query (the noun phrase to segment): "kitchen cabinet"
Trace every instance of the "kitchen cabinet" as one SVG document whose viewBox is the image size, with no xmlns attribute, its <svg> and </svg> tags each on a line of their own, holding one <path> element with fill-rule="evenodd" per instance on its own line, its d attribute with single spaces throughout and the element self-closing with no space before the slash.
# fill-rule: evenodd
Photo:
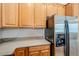
<svg viewBox="0 0 79 59">
<path fill-rule="evenodd" d="M 14 54 L 16 56 L 28 56 L 28 48 L 16 48 Z"/>
<path fill-rule="evenodd" d="M 39 53 L 41 53 L 41 56 L 50 56 L 50 50 L 48 48 L 47 50 L 43 50 Z"/>
<path fill-rule="evenodd" d="M 39 46 L 35 46 L 23 48 L 16 48 L 14 54 L 16 56 L 50 56 L 50 45 L 41 45 Z"/>
<path fill-rule="evenodd" d="M 29 57 L 30 55 L 33 56 L 50 56 L 50 45 L 40 45 L 42 46 L 38 46 L 30 47 L 29 50 Z"/>
<path fill-rule="evenodd" d="M 74 4 L 76 3 L 70 3 L 72 4 L 67 4 L 65 8 L 66 9 L 65 13 L 66 11 L 66 16 L 79 16 L 79 4 L 78 3 Z"/>
<path fill-rule="evenodd" d="M 41 50 L 30 52 L 29 51 L 29 56 L 50 56 L 50 50 L 48 49 L 46 50 Z"/>
<path fill-rule="evenodd" d="M 65 6 L 63 5 L 58 5 L 57 14 L 59 16 L 65 16 Z"/>
<path fill-rule="evenodd" d="M 46 4 L 39 3 L 41 4 L 35 4 L 35 21 L 34 19 L 35 28 L 45 28 L 46 20 Z"/>
<path fill-rule="evenodd" d="M 60 4 L 47 4 L 47 16 L 57 15 L 58 16 L 65 16 L 65 6 Z"/>
<path fill-rule="evenodd" d="M 67 4 L 65 7 L 65 15 L 68 16 L 73 16 L 73 11 L 72 4 Z"/>
<path fill-rule="evenodd" d="M 58 4 L 50 4 L 38 3 L 39 4 L 26 3 L 28 4 L 24 3 L 17 4 L 15 3 L 8 3 L 10 4 L 6 3 L 2 3 L 1 5 L 0 3 L 0 15 L 1 13 L 0 20 L 0 27 L 6 28 L 7 27 L 18 27 L 33 28 L 45 28 L 46 26 L 46 16 L 57 15 L 64 15 L 65 11 L 64 13 L 64 6 L 63 5 L 61 6 L 59 5 L 58 7 Z"/>
<path fill-rule="evenodd" d="M 35 51 L 33 52 L 29 52 L 29 56 L 40 56 L 40 51 Z"/>
<path fill-rule="evenodd" d="M 12 3 L 3 3 L 2 6 L 2 27 L 18 27 L 18 4 Z"/>
<path fill-rule="evenodd" d="M 15 55 L 20 56 L 25 56 L 25 48 L 17 48 L 15 51 Z"/>
<path fill-rule="evenodd" d="M 30 3 L 24 4 L 26 3 L 21 3 L 23 4 L 19 4 L 19 26 L 22 27 L 29 27 L 33 28 L 34 26 L 34 4 Z"/>
<path fill-rule="evenodd" d="M 1 11 L 1 3 L 0 6 L 0 29 L 1 27 L 1 16 L 2 18 Z"/>
<path fill-rule="evenodd" d="M 73 3 L 72 7 L 73 9 L 73 16 L 79 16 L 79 3 Z"/>
<path fill-rule="evenodd" d="M 47 16 L 57 15 L 57 5 L 55 4 L 47 4 Z"/>
</svg>

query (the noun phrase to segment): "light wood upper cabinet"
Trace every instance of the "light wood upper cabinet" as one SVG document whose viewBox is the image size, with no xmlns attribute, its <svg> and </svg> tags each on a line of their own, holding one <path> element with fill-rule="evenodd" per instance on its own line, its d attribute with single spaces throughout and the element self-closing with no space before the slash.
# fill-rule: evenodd
<svg viewBox="0 0 79 59">
<path fill-rule="evenodd" d="M 57 5 L 55 4 L 47 4 L 47 16 L 57 15 Z"/>
<path fill-rule="evenodd" d="M 45 28 L 46 16 L 46 4 L 35 4 L 35 20 L 34 25 L 35 23 L 35 28 Z"/>
<path fill-rule="evenodd" d="M 68 16 L 72 16 L 73 15 L 73 11 L 72 4 L 67 4 L 65 7 L 65 15 Z"/>
<path fill-rule="evenodd" d="M 1 27 L 1 15 L 2 17 L 1 12 L 1 3 L 0 6 L 0 29 Z"/>
<path fill-rule="evenodd" d="M 34 4 L 29 4 L 25 3 L 27 4 L 19 4 L 19 23 L 20 27 L 34 27 Z"/>
<path fill-rule="evenodd" d="M 59 16 L 65 16 L 65 6 L 63 5 L 58 5 L 57 14 Z"/>
<path fill-rule="evenodd" d="M 73 11 L 73 16 L 79 16 L 79 3 L 75 3 L 72 5 Z"/>
<path fill-rule="evenodd" d="M 79 4 L 77 3 L 70 3 L 72 4 L 67 4 L 65 8 L 66 9 L 65 13 L 66 11 L 66 16 L 79 16 Z"/>
<path fill-rule="evenodd" d="M 5 27 L 18 27 L 18 4 L 12 3 L 5 3 L 3 4 L 2 5 L 2 26 Z"/>
<path fill-rule="evenodd" d="M 36 4 L 28 3 L 24 4 L 26 3 L 19 4 L 13 3 L 4 3 L 0 4 L 0 16 L 1 14 L 0 19 L 0 28 L 1 26 L 5 28 L 6 27 L 23 27 L 38 28 L 45 28 L 46 26 L 46 16 L 56 15 L 60 15 L 60 16 L 65 14 L 64 10 L 65 12 L 65 7 L 63 6 L 59 6 L 56 4 L 46 4 L 40 3 Z M 68 8 L 67 10 L 69 10 Z"/>
</svg>

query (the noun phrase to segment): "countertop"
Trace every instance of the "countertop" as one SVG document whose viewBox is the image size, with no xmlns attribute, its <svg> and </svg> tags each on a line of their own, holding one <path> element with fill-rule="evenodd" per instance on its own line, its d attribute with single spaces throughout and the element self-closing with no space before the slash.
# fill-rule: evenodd
<svg viewBox="0 0 79 59">
<path fill-rule="evenodd" d="M 24 47 L 28 47 L 40 45 L 50 44 L 50 42 L 49 42 L 43 38 L 9 38 L 13 40 L 12 41 L 8 41 L 0 44 L 0 56 L 3 55 L 9 55 L 13 53 L 16 48 Z"/>
</svg>

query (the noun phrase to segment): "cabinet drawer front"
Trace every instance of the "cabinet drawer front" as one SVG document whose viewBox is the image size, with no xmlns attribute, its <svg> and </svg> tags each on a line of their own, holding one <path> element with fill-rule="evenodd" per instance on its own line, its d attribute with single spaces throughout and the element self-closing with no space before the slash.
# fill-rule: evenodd
<svg viewBox="0 0 79 59">
<path fill-rule="evenodd" d="M 41 56 L 50 56 L 50 50 L 49 49 L 47 50 L 42 50 L 41 52 Z"/>
<path fill-rule="evenodd" d="M 24 51 L 17 51 L 15 54 L 15 56 L 25 56 L 25 55 Z"/>
<path fill-rule="evenodd" d="M 30 46 L 29 51 L 35 51 L 47 49 L 50 49 L 50 45 L 41 45 L 43 46 L 39 46 L 31 47 Z"/>
<path fill-rule="evenodd" d="M 25 48 L 17 48 L 15 51 L 15 56 L 24 56 L 25 54 Z"/>
<path fill-rule="evenodd" d="M 29 56 L 40 56 L 40 52 L 39 51 L 35 51 L 33 52 L 29 52 Z"/>
<path fill-rule="evenodd" d="M 16 48 L 15 52 L 16 51 L 21 51 L 26 49 L 24 48 Z"/>
</svg>

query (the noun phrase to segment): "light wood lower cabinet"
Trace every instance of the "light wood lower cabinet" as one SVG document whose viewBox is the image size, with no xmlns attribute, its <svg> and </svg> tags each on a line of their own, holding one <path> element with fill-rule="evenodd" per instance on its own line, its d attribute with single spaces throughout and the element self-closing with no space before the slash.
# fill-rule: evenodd
<svg viewBox="0 0 79 59">
<path fill-rule="evenodd" d="M 14 53 L 15 56 L 50 56 L 50 45 L 43 45 L 39 46 L 36 46 L 24 48 L 17 48 Z"/>
<path fill-rule="evenodd" d="M 29 56 L 50 56 L 50 50 L 48 49 L 46 50 L 41 50 L 37 51 L 29 52 Z"/>
<path fill-rule="evenodd" d="M 28 48 L 16 48 L 14 54 L 16 56 L 28 56 Z"/>
<path fill-rule="evenodd" d="M 33 52 L 29 52 L 29 56 L 40 56 L 40 51 L 35 51 Z"/>
<path fill-rule="evenodd" d="M 43 50 L 39 53 L 41 53 L 41 56 L 50 56 L 50 50 L 48 48 L 47 50 Z"/>
<path fill-rule="evenodd" d="M 15 51 L 15 55 L 20 56 L 25 56 L 25 48 L 17 48 Z"/>
</svg>

